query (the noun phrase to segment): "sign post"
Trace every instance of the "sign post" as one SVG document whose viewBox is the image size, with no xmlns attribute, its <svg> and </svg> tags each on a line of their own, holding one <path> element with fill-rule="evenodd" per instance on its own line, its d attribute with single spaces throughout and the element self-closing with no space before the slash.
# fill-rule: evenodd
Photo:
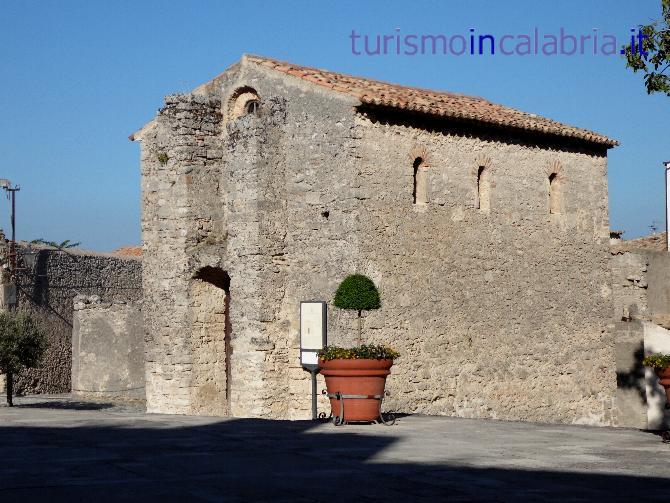
<svg viewBox="0 0 670 503">
<path fill-rule="evenodd" d="M 317 390 L 316 375 L 318 371 L 318 351 L 322 349 L 327 343 L 327 304 L 323 301 L 302 301 L 300 304 L 300 351 L 301 365 L 310 372 L 312 385 L 312 419 L 317 419 Z"/>
</svg>

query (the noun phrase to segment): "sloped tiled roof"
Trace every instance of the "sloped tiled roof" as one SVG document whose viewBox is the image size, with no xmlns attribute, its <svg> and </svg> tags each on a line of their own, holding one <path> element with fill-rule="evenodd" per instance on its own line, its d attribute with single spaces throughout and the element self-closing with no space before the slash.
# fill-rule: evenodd
<svg viewBox="0 0 670 503">
<path fill-rule="evenodd" d="M 275 70 L 336 91 L 354 96 L 364 104 L 395 108 L 442 117 L 474 121 L 498 126 L 572 138 L 609 147 L 618 145 L 617 141 L 591 131 L 566 125 L 549 119 L 490 102 L 482 98 L 446 92 L 441 92 L 404 86 L 307 67 L 258 56 L 246 55 L 247 61 Z"/>
</svg>

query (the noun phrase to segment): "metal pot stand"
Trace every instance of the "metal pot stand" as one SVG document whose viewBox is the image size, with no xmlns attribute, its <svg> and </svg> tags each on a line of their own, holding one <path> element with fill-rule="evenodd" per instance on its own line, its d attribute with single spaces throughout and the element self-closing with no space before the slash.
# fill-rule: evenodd
<svg viewBox="0 0 670 503">
<path fill-rule="evenodd" d="M 322 394 L 327 396 L 329 399 L 333 398 L 339 400 L 340 406 L 339 416 L 330 415 L 327 419 L 331 419 L 335 426 L 340 426 L 346 424 L 350 424 L 346 421 L 345 410 L 345 401 L 351 399 L 375 399 L 380 401 L 380 411 L 379 419 L 375 420 L 377 424 L 381 423 L 387 426 L 395 425 L 396 419 L 394 413 L 385 413 L 381 412 L 381 408 L 383 404 L 384 395 L 365 395 L 343 394 L 340 392 L 328 393 L 326 389 L 322 390 Z M 320 416 L 326 418 L 325 413 Z"/>
</svg>

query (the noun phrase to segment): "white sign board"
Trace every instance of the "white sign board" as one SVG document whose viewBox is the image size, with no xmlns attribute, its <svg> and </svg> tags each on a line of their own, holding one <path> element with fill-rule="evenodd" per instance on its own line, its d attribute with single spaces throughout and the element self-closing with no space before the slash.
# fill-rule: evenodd
<svg viewBox="0 0 670 503">
<path fill-rule="evenodd" d="M 326 344 L 327 334 L 327 306 L 325 302 L 321 301 L 304 301 L 300 303 L 300 335 L 301 357 L 301 365 L 308 367 L 316 367 L 318 364 L 317 352 Z"/>
</svg>

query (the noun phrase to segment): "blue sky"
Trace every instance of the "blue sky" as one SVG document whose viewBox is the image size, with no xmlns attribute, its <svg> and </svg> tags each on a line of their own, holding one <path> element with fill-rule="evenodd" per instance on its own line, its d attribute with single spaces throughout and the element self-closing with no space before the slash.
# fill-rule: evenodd
<svg viewBox="0 0 670 503">
<path fill-rule="evenodd" d="M 641 76 L 628 72 L 619 56 L 466 56 L 440 55 L 406 56 L 357 56 L 351 53 L 350 30 L 369 35 L 401 33 L 468 35 L 469 29 L 497 35 L 531 33 L 536 26 L 544 33 L 557 33 L 562 26 L 569 33 L 612 33 L 624 40 L 630 28 L 660 16 L 660 1 L 507 1 L 355 1 L 321 2 L 199 1 L 187 2 L 119 1 L 3 1 L 0 22 L 1 61 L 0 102 L 2 106 L 0 176 L 22 185 L 16 204 L 19 239 L 77 240 L 88 249 L 107 250 L 140 242 L 139 215 L 139 147 L 126 137 L 154 116 L 165 94 L 187 91 L 221 72 L 246 52 L 404 84 L 469 94 L 607 134 L 623 144 L 609 152 L 610 227 L 625 230 L 628 238 L 646 234 L 654 220 L 664 227 L 664 191 L 662 161 L 670 159 L 667 119 L 670 115 L 670 97 L 646 95 Z M 8 231 L 9 203 L 0 198 L 0 226 Z"/>
</svg>

